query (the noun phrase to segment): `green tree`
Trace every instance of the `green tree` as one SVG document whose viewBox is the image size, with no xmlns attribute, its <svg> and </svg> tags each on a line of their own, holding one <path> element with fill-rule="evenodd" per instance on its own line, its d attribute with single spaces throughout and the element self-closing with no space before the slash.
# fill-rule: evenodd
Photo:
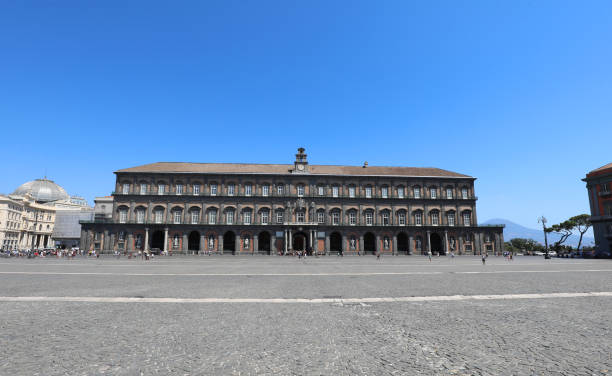
<svg viewBox="0 0 612 376">
<path fill-rule="evenodd" d="M 582 214 L 569 218 L 574 223 L 574 227 L 580 234 L 579 242 L 577 247 L 577 251 L 580 252 L 581 243 L 582 243 L 583 236 L 588 230 L 592 225 L 589 219 L 590 218 L 588 214 Z"/>
<path fill-rule="evenodd" d="M 525 251 L 529 253 L 532 253 L 538 243 L 536 241 L 532 239 L 518 238 L 514 238 L 510 240 L 510 241 L 513 247 L 516 249 Z"/>
<path fill-rule="evenodd" d="M 573 220 L 567 220 L 559 224 L 556 224 L 552 226 L 545 229 L 547 233 L 553 232 L 561 236 L 560 237 L 559 240 L 554 243 L 553 248 L 556 250 L 558 250 L 560 246 L 567 240 L 572 233 L 573 228 L 574 230 L 575 224 Z"/>
</svg>

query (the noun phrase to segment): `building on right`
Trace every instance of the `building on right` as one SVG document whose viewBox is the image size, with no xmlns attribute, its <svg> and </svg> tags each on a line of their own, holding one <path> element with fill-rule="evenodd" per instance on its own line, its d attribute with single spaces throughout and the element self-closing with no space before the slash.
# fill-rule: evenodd
<svg viewBox="0 0 612 376">
<path fill-rule="evenodd" d="M 589 199 L 591 215 L 590 219 L 593 226 L 596 246 L 595 252 L 596 256 L 603 257 L 610 257 L 612 254 L 612 163 L 610 163 L 589 172 L 583 180 L 587 183 L 587 188 Z"/>
</svg>

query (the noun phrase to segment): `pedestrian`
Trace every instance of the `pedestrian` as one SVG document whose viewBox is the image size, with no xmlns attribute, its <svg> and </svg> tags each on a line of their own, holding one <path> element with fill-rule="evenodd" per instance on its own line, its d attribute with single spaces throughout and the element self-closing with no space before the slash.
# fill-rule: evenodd
<svg viewBox="0 0 612 376">
<path fill-rule="evenodd" d="M 377 260 L 380 260 L 380 256 L 381 256 L 380 252 L 381 251 L 377 252 Z"/>
<path fill-rule="evenodd" d="M 454 259 L 455 256 L 454 251 L 451 251 L 451 253 L 450 251 L 451 259 Z"/>
<path fill-rule="evenodd" d="M 482 254 L 482 264 L 485 265 L 486 259 L 486 254 Z"/>
<path fill-rule="evenodd" d="M 430 251 L 428 251 L 427 255 L 428 253 L 428 257 L 430 263 L 432 260 L 432 252 Z"/>
</svg>

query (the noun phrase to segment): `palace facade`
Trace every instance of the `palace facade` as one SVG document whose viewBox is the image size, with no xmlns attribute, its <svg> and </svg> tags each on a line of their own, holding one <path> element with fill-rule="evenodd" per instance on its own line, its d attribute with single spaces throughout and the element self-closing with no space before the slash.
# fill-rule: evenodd
<svg viewBox="0 0 612 376">
<path fill-rule="evenodd" d="M 593 230 L 596 244 L 595 249 L 596 255 L 600 257 L 612 257 L 612 162 L 588 173 L 584 179 L 588 193 L 591 214 L 590 219 L 593 226 Z"/>
<path fill-rule="evenodd" d="M 94 221 L 82 221 L 81 243 L 86 249 L 104 252 L 146 250 L 188 253 L 285 254 L 298 250 L 326 254 L 342 252 L 346 254 L 426 254 L 430 249 L 433 253 L 478 254 L 485 252 L 501 252 L 503 248 L 503 225 L 477 226 L 474 177 L 435 168 L 390 167 L 354 166 L 309 165 L 304 149 L 300 147 L 293 164 L 229 164 L 160 162 L 116 171 L 116 185 L 112 197 L 112 215 L 108 217 L 97 216 Z"/>
</svg>

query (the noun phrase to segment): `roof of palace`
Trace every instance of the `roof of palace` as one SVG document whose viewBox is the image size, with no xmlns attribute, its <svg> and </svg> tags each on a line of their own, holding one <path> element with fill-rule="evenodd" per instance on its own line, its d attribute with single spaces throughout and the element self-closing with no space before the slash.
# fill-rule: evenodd
<svg viewBox="0 0 612 376">
<path fill-rule="evenodd" d="M 198 163 L 176 162 L 158 162 L 119 170 L 114 173 L 172 173 L 217 174 L 257 174 L 290 175 L 294 169 L 294 164 L 252 164 L 230 163 Z M 395 176 L 418 177 L 440 177 L 463 178 L 473 178 L 470 176 L 437 168 L 425 167 L 416 167 L 352 166 L 324 165 L 312 165 L 308 164 L 309 175 L 335 175 L 358 176 Z"/>
<path fill-rule="evenodd" d="M 595 176 L 604 174 L 609 172 L 612 173 L 612 163 L 609 163 L 605 165 L 591 171 L 587 174 L 587 177 Z"/>
</svg>

